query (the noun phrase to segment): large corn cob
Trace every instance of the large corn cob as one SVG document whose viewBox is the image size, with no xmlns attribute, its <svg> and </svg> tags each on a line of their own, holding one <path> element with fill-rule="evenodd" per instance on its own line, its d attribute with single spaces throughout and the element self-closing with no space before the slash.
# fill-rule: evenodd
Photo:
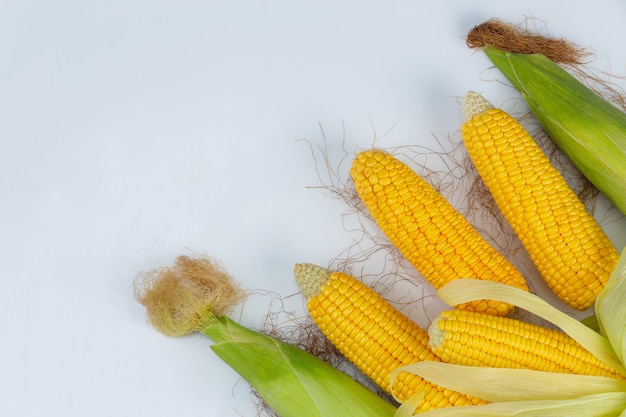
<svg viewBox="0 0 626 417">
<path fill-rule="evenodd" d="M 386 152 L 378 150 L 368 150 L 359 153 L 353 162 L 351 173 L 357 193 L 380 228 L 411 264 L 437 289 L 456 278 L 471 278 L 496 281 L 527 290 L 525 279 L 514 266 L 483 238 L 473 226 L 436 190 L 409 167 Z M 492 301 L 482 300 L 458 307 L 505 316 L 511 309 L 510 305 Z"/>
<path fill-rule="evenodd" d="M 591 354 L 565 333 L 509 318 L 492 316 L 481 313 L 457 310 L 448 310 L 442 312 L 432 323 L 429 329 L 429 346 L 443 362 L 471 366 L 486 366 L 490 367 L 530 369 L 558 373 L 604 376 L 625 380 L 620 374 Z"/>
<path fill-rule="evenodd" d="M 398 367 L 425 360 L 434 361 L 439 359 L 428 349 L 428 333 L 396 309 L 374 291 L 348 274 L 337 272 L 332 273 L 324 268 L 309 264 L 296 264 L 294 271 L 296 280 L 308 302 L 307 306 L 311 316 L 322 332 L 340 351 L 349 360 L 386 392 L 391 393 L 390 380 L 391 372 Z M 402 402 L 423 390 L 424 398 L 417 408 L 422 411 L 454 405 L 467 405 L 476 404 L 482 401 L 432 384 L 413 374 L 402 372 L 393 384 L 393 394 Z"/>
<path fill-rule="evenodd" d="M 496 109 L 478 93 L 468 92 L 463 105 L 464 123 L 462 129 L 463 140 L 478 172 L 490 191 L 499 208 L 521 241 L 545 281 L 559 298 L 574 308 L 583 310 L 591 306 L 606 283 L 618 259 L 618 252 L 597 222 L 587 211 L 584 205 L 567 184 L 565 180 L 525 129 L 512 117 L 501 109 Z"/>
</svg>

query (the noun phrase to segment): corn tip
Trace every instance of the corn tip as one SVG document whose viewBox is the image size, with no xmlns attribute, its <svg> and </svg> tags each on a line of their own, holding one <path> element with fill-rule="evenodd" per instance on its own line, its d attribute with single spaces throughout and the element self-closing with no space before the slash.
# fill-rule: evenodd
<svg viewBox="0 0 626 417">
<path fill-rule="evenodd" d="M 308 263 L 297 263 L 294 268 L 294 275 L 296 282 L 301 290 L 302 294 L 307 298 L 307 300 L 314 297 L 320 293 L 322 285 L 324 285 L 331 275 L 330 271 L 322 267 Z"/>
<path fill-rule="evenodd" d="M 472 91 L 468 91 L 465 96 L 462 103 L 462 108 L 461 108 L 464 121 L 469 122 L 475 115 L 480 114 L 489 109 L 494 108 L 492 104 L 479 93 Z"/>
<path fill-rule="evenodd" d="M 432 321 L 428 329 L 428 345 L 433 351 L 442 344 L 444 335 L 443 334 L 439 327 L 439 322 L 444 319 L 443 315 L 439 315 Z"/>
</svg>

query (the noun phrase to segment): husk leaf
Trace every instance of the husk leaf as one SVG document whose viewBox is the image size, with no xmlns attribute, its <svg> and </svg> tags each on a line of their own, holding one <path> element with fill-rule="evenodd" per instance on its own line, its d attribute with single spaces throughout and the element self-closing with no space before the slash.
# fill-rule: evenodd
<svg viewBox="0 0 626 417">
<path fill-rule="evenodd" d="M 249 382 L 268 404 L 275 411 L 282 417 L 333 417 L 337 416 L 358 417 L 389 417 L 394 415 L 396 408 L 392 405 L 356 381 L 315 356 L 299 348 L 253 331 L 238 324 L 225 316 L 220 316 L 200 332 L 216 342 L 211 348 L 217 355 Z"/>
<path fill-rule="evenodd" d="M 615 417 L 624 415 L 623 411 L 626 404 L 626 393 L 620 392 L 611 392 L 607 393 L 594 394 L 582 397 L 564 400 L 539 400 L 517 401 L 494 403 L 472 406 L 445 407 L 417 415 L 427 417 L 547 417 Z"/>
<path fill-rule="evenodd" d="M 626 358 L 626 249 L 624 249 L 620 258 L 606 286 L 596 299 L 596 315 L 601 331 L 607 338 L 610 342 L 613 349 L 623 364 Z"/>
<path fill-rule="evenodd" d="M 554 400 L 571 399 L 588 395 L 609 392 L 626 392 L 626 383 L 612 378 L 597 376 L 565 374 L 523 369 L 499 368 L 457 365 L 441 362 L 423 361 L 398 368 L 392 375 L 404 372 L 413 373 L 437 385 L 483 399 L 490 402 L 503 402 L 525 400 Z"/>
</svg>

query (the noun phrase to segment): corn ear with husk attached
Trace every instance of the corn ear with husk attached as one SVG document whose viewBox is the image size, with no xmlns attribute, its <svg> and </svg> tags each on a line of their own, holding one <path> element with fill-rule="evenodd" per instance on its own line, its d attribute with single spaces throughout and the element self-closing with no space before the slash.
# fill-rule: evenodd
<svg viewBox="0 0 626 417">
<path fill-rule="evenodd" d="M 229 273 L 216 261 L 208 257 L 191 258 L 181 255 L 172 266 L 154 269 L 139 275 L 135 283 L 135 294 L 138 301 L 145 307 L 149 322 L 162 333 L 169 336 L 181 336 L 198 332 L 215 341 L 211 348 L 220 358 L 246 379 L 267 404 L 282 417 L 333 417 L 337 415 L 355 417 L 393 417 L 396 411 L 394 406 L 349 376 L 308 352 L 296 346 L 254 331 L 236 323 L 225 314 L 243 298 L 243 291 Z"/>
<path fill-rule="evenodd" d="M 217 355 L 251 384 L 274 411 L 283 417 L 328 417 L 340 415 L 357 417 L 368 416 L 392 417 L 397 409 L 373 392 L 350 377 L 313 355 L 295 346 L 264 335 L 243 327 L 225 316 L 221 316 L 200 331 L 216 342 L 211 348 Z"/>
<path fill-rule="evenodd" d="M 422 413 L 423 417 L 504 416 L 529 417 L 549 416 L 556 417 L 591 417 L 626 416 L 626 383 L 619 379 L 602 376 L 561 374 L 543 371 L 454 365 L 441 362 L 418 362 L 396 370 L 392 378 L 399 372 L 411 372 L 438 385 L 485 399 L 491 403 L 481 405 L 445 408 Z M 623 324 L 626 319 L 626 305 L 623 301 L 626 294 L 626 250 L 624 250 L 608 284 L 596 299 L 596 311 L 602 334 L 597 333 L 570 316 L 558 310 L 535 295 L 502 284 L 485 281 L 461 279 L 453 281 L 437 293 L 449 305 L 486 297 L 504 302 L 510 302 L 556 325 L 576 340 L 593 355 L 618 371 L 622 376 L 626 376 L 625 360 L 626 356 L 626 331 Z M 413 416 L 411 404 L 407 402 L 399 408 L 396 417 Z"/>
<path fill-rule="evenodd" d="M 564 152 L 587 179 L 606 196 L 622 213 L 626 214 L 626 143 L 626 114 L 589 88 L 546 56 L 539 54 L 524 54 L 507 52 L 486 45 L 483 49 L 487 56 L 521 94 L 534 114 L 552 139 Z"/>
</svg>

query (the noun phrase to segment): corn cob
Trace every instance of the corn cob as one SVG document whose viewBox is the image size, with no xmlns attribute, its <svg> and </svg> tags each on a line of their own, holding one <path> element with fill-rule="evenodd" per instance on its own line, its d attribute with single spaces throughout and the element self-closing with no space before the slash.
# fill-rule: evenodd
<svg viewBox="0 0 626 417">
<path fill-rule="evenodd" d="M 479 403 L 483 401 L 434 385 L 413 374 L 402 372 L 393 384 L 393 393 L 390 384 L 390 373 L 398 367 L 425 360 L 434 361 L 439 359 L 428 349 L 428 333 L 396 309 L 374 291 L 350 275 L 339 272 L 332 273 L 324 268 L 309 264 L 297 264 L 294 269 L 295 278 L 308 302 L 307 307 L 311 316 L 322 332 L 338 349 L 341 353 L 381 388 L 403 402 L 423 390 L 424 398 L 417 408 L 422 411 L 454 405 L 469 405 Z"/>
<path fill-rule="evenodd" d="M 463 140 L 478 172 L 490 191 L 499 208 L 521 241 L 544 280 L 558 297 L 573 308 L 584 310 L 591 306 L 606 283 L 619 257 L 617 250 L 601 228 L 547 157 L 526 130 L 512 117 L 500 109 L 494 107 L 478 93 L 468 92 L 463 104 L 464 123 L 462 129 Z"/>
<path fill-rule="evenodd" d="M 564 332 L 550 329 L 506 317 L 496 317 L 480 313 L 458 310 L 448 310 L 441 313 L 432 323 L 429 329 L 429 345 L 435 354 L 444 362 L 462 365 L 507 368 L 529 369 L 557 373 L 604 376 L 626 381 L 624 377 L 594 356 Z"/>
<path fill-rule="evenodd" d="M 356 191 L 378 226 L 411 264 L 437 289 L 456 278 L 471 278 L 497 281 L 528 291 L 524 278 L 516 268 L 482 237 L 474 227 L 436 190 L 409 167 L 388 153 L 377 150 L 367 150 L 358 154 L 353 163 L 351 173 Z M 456 307 L 505 316 L 511 310 L 511 305 L 489 300 L 481 300 Z"/>
</svg>

